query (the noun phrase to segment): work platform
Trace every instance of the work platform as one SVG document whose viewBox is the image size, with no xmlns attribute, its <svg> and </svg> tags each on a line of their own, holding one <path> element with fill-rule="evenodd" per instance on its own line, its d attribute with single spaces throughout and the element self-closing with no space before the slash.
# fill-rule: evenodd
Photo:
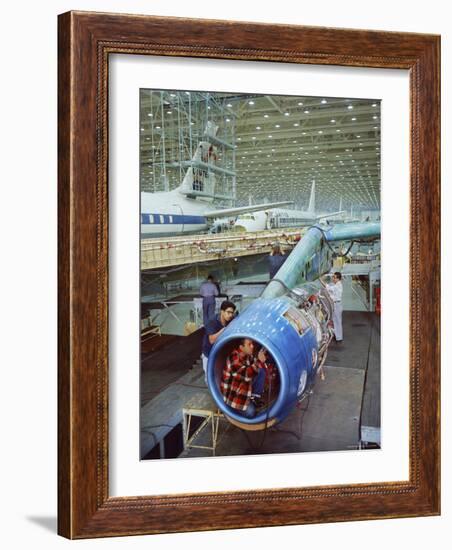
<svg viewBox="0 0 452 550">
<path fill-rule="evenodd" d="M 203 234 L 177 237 L 144 239 L 141 240 L 141 270 L 144 270 L 204 262 L 229 258 L 269 253 L 273 242 L 278 241 L 282 248 L 290 252 L 308 228 L 292 228 L 283 230 L 269 230 L 251 233 L 241 232 L 227 232 L 220 234 Z"/>
<path fill-rule="evenodd" d="M 344 342 L 340 344 L 331 343 L 324 369 L 325 381 L 318 378 L 311 394 L 280 424 L 263 432 L 246 432 L 232 425 L 223 417 L 219 416 L 218 433 L 215 443 L 215 456 L 273 453 L 331 451 L 358 449 L 370 443 L 378 447 L 380 435 L 380 318 L 372 312 L 345 311 L 343 315 Z M 212 456 L 212 433 L 209 427 L 198 434 L 195 443 L 203 448 L 183 447 L 184 433 L 183 429 L 184 409 L 195 410 L 203 407 L 207 410 L 214 410 L 215 406 L 205 385 L 203 371 L 199 361 L 193 364 L 192 359 L 198 353 L 203 331 L 198 331 L 190 336 L 189 352 L 184 351 L 173 343 L 167 351 L 160 349 L 160 355 L 150 355 L 145 359 L 142 372 L 141 443 L 141 458 L 184 457 L 203 457 Z M 170 368 L 162 366 L 166 354 L 169 361 Z M 170 448 L 177 448 L 177 453 L 172 452 Z"/>
</svg>

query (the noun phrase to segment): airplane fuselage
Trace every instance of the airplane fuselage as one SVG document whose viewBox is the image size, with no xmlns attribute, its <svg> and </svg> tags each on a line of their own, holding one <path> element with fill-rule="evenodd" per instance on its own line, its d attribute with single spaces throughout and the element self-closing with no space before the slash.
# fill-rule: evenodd
<svg viewBox="0 0 452 550">
<path fill-rule="evenodd" d="M 278 207 L 290 203 L 290 201 L 238 207 L 226 207 L 215 204 L 213 196 L 191 196 L 196 193 L 180 188 L 165 192 L 149 193 L 141 192 L 141 238 L 172 236 L 205 232 L 209 228 L 214 226 L 216 220 L 223 218 L 228 225 L 239 215 L 245 212 L 253 211 L 266 210 L 270 207 Z"/>
<path fill-rule="evenodd" d="M 275 229 L 293 227 L 299 227 L 309 225 L 316 223 L 320 220 L 328 217 L 328 214 L 314 214 L 308 211 L 281 209 L 275 209 L 264 212 L 257 212 L 250 214 L 244 214 L 239 216 L 235 222 L 235 226 L 248 232 L 261 231 L 268 229 Z"/>
<path fill-rule="evenodd" d="M 212 208 L 212 202 L 198 199 L 191 199 L 183 195 L 177 190 L 167 192 L 141 193 L 141 233 L 142 237 L 172 236 L 206 231 L 208 227 L 207 219 L 204 215 L 206 211 Z"/>
</svg>

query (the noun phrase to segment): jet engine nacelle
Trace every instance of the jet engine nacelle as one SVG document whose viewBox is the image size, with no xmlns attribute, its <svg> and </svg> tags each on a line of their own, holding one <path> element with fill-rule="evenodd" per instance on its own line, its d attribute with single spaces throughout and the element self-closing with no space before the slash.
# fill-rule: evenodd
<svg viewBox="0 0 452 550">
<path fill-rule="evenodd" d="M 327 348 L 332 336 L 329 323 L 332 313 L 333 305 L 327 293 L 311 285 L 306 285 L 280 298 L 268 299 L 258 299 L 252 303 L 235 319 L 229 324 L 211 349 L 207 370 L 208 385 L 213 398 L 219 408 L 231 423 L 248 430 L 259 430 L 273 425 L 285 419 L 298 402 L 302 399 L 313 383 L 318 370 L 325 360 Z M 277 392 L 272 402 L 252 418 L 246 418 L 225 403 L 220 388 L 221 375 L 227 357 L 233 349 L 238 347 L 241 338 L 251 338 L 256 344 L 256 354 L 260 347 L 264 347 L 271 362 L 277 367 Z"/>
</svg>

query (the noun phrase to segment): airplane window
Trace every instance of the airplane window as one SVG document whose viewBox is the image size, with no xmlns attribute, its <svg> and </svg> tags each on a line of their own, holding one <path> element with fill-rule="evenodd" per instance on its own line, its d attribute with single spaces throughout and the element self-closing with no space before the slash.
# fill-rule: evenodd
<svg viewBox="0 0 452 550">
<path fill-rule="evenodd" d="M 162 215 L 158 216 L 160 217 L 160 223 L 162 223 L 163 225 L 164 221 L 164 216 Z"/>
<path fill-rule="evenodd" d="M 154 222 L 154 217 L 151 213 L 151 215 L 149 215 L 149 223 L 153 224 Z"/>
<path fill-rule="evenodd" d="M 169 217 L 169 223 L 173 223 L 173 217 L 171 214 Z"/>
</svg>

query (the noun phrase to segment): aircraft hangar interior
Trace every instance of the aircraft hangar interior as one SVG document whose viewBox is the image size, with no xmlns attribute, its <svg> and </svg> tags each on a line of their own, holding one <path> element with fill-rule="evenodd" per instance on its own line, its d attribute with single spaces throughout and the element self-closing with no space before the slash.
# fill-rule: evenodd
<svg viewBox="0 0 452 550">
<path fill-rule="evenodd" d="M 380 423 L 380 249 L 380 130 L 381 102 L 377 99 L 288 96 L 221 92 L 140 89 L 140 289 L 141 293 L 140 456 L 141 460 L 261 454 L 380 449 Z"/>
</svg>

